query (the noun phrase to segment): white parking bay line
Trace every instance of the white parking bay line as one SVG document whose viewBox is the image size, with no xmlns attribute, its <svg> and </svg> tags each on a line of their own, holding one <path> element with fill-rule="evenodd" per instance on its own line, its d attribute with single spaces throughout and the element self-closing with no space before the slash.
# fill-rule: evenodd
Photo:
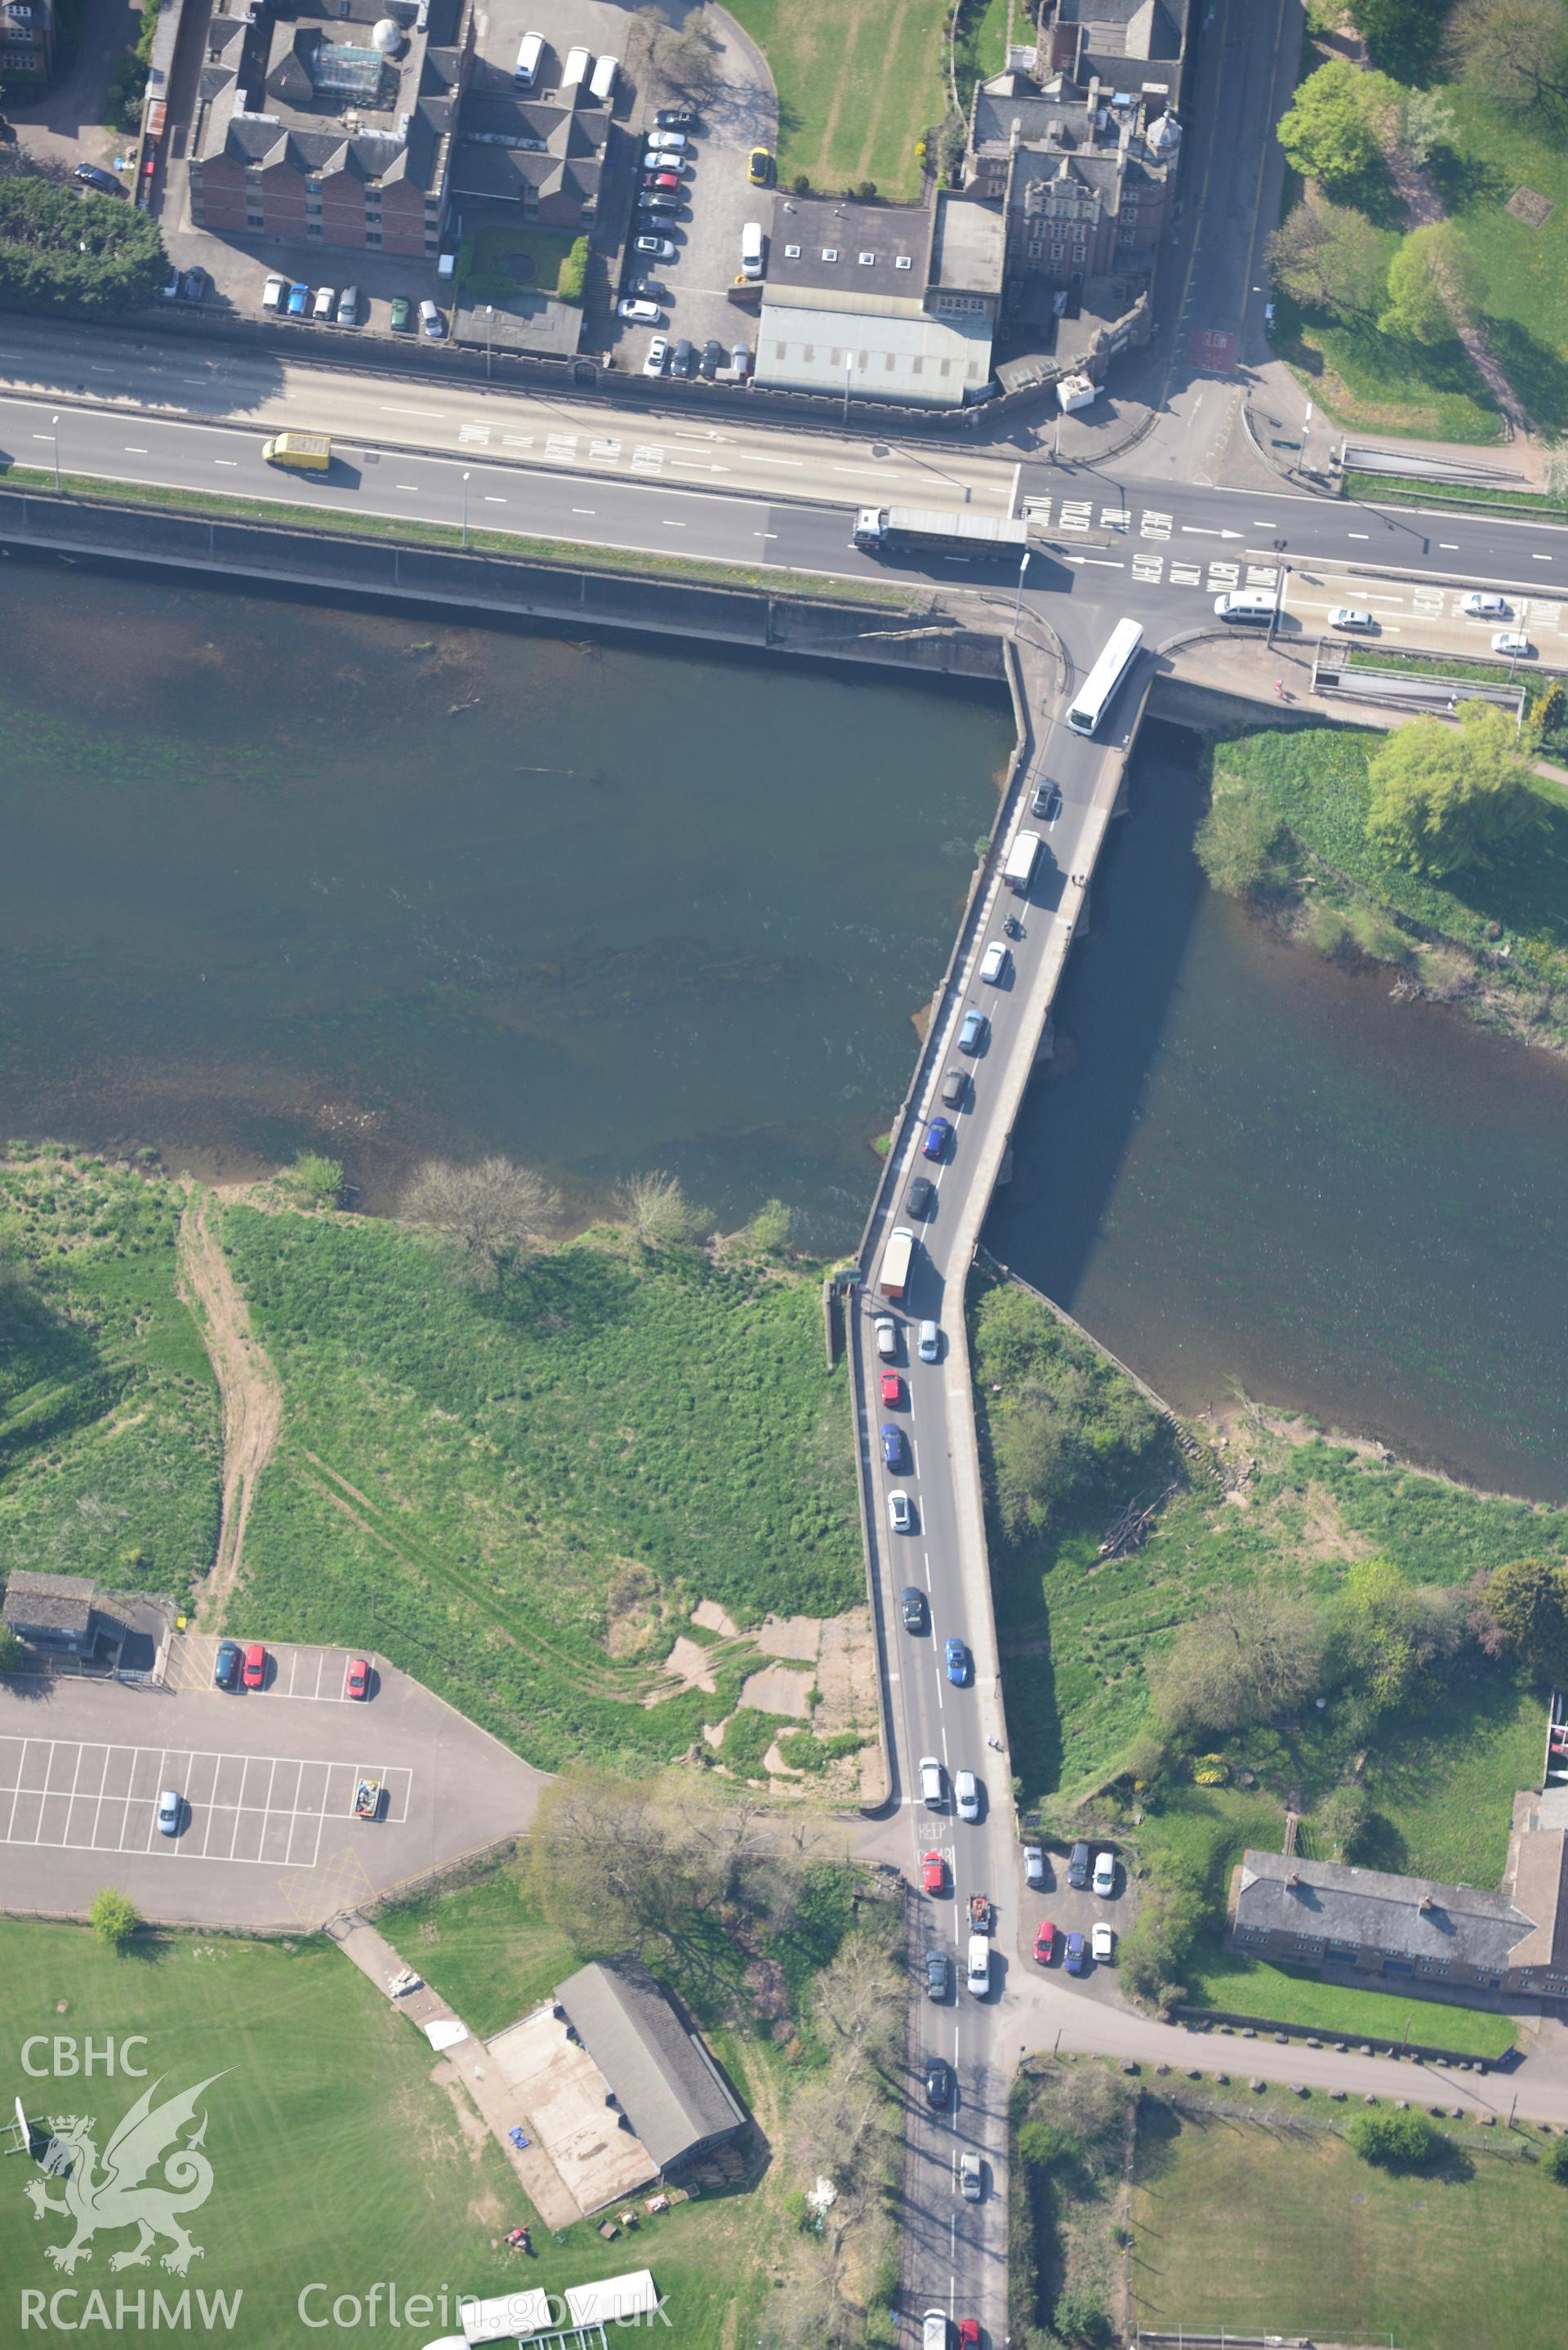
<svg viewBox="0 0 1568 2350">
<path fill-rule="evenodd" d="M 383 403 L 380 407 L 380 412 L 391 414 L 410 416 L 438 421 L 442 421 L 446 412 L 409 406 Z"/>
</svg>

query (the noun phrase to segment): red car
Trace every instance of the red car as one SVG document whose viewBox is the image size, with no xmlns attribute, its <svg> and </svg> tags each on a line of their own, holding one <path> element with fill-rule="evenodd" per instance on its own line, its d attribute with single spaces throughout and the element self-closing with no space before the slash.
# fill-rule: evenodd
<svg viewBox="0 0 1568 2350">
<path fill-rule="evenodd" d="M 979 2350 L 981 2336 L 979 2320 L 971 2317 L 959 2321 L 958 2334 L 959 2350 Z"/>
<path fill-rule="evenodd" d="M 267 1652 L 264 1645 L 257 1643 L 246 1648 L 243 1670 L 243 1683 L 245 1690 L 260 1690 L 265 1684 L 267 1663 Z"/>
<path fill-rule="evenodd" d="M 1049 1965 L 1053 1961 L 1054 1954 L 1055 1929 L 1052 1921 L 1043 1921 L 1037 1930 L 1034 1946 L 1034 1956 L 1037 1962 L 1043 1965 Z"/>
<path fill-rule="evenodd" d="M 369 1666 L 368 1660 L 361 1658 L 353 1658 L 348 1661 L 344 1695 L 348 1699 L 362 1700 L 368 1699 L 369 1679 Z"/>
<path fill-rule="evenodd" d="M 642 178 L 642 184 L 645 190 L 654 190 L 669 192 L 678 192 L 681 185 L 680 176 L 670 171 L 645 172 Z"/>
<path fill-rule="evenodd" d="M 946 1881 L 945 1863 L 940 1854 L 933 1849 L 922 1856 L 922 1889 L 929 1894 L 940 1895 L 945 1890 Z"/>
<path fill-rule="evenodd" d="M 881 1400 L 884 1406 L 898 1408 L 903 1406 L 903 1388 L 900 1375 L 895 1372 L 886 1371 L 881 1374 L 880 1382 Z"/>
</svg>

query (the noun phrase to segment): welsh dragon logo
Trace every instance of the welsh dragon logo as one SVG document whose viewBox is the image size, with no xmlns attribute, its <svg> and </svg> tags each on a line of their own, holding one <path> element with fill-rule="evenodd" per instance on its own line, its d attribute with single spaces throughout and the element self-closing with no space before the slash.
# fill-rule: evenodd
<svg viewBox="0 0 1568 2350">
<path fill-rule="evenodd" d="M 171 2248 L 161 2259 L 161 2267 L 182 2276 L 203 2248 L 193 2243 L 182 2220 L 202 2205 L 214 2184 L 212 2165 L 202 2148 L 207 2126 L 204 2112 L 192 2134 L 182 2143 L 179 2135 L 193 2119 L 204 2092 L 220 2074 L 154 2107 L 152 2101 L 161 2081 L 151 2084 L 114 2130 L 99 2163 L 92 2116 L 57 2116 L 47 2166 L 64 2191 L 53 2196 L 43 2180 L 28 2180 L 25 2190 L 39 2220 L 53 2213 L 74 2222 L 70 2241 L 46 2247 L 46 2258 L 68 2274 L 92 2256 L 92 2239 L 99 2232 L 135 2227 L 139 2231 L 136 2244 L 110 2256 L 111 2271 L 148 2265 L 155 2241 L 167 2239 Z"/>
</svg>

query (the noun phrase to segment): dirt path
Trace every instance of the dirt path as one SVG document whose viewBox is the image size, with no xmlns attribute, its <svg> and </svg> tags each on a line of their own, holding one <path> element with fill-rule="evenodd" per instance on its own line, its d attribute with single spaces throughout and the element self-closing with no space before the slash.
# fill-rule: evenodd
<svg viewBox="0 0 1568 2350">
<path fill-rule="evenodd" d="M 179 1233 L 178 1260 L 181 1291 L 197 1317 L 223 1398 L 224 1457 L 221 1523 L 216 1559 L 197 1604 L 197 1625 L 207 1630 L 218 1629 L 225 1603 L 239 1579 L 246 1522 L 255 1486 L 276 1442 L 281 1422 L 281 1396 L 277 1378 L 266 1356 L 251 1333 L 247 1309 L 230 1272 L 211 1218 L 214 1203 L 211 1192 L 194 1186 L 189 1194 Z"/>
</svg>

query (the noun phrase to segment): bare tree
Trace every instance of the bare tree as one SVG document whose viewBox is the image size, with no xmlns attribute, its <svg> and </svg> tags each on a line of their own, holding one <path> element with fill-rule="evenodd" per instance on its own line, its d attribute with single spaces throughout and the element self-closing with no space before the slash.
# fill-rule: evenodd
<svg viewBox="0 0 1568 2350">
<path fill-rule="evenodd" d="M 834 2054 L 832 2070 L 845 2085 L 856 2082 L 866 2070 L 883 2074 L 894 2057 L 903 2033 L 904 2014 L 888 1954 L 878 1942 L 867 1934 L 851 1936 L 817 1979 L 814 2005 L 818 2025 Z"/>
<path fill-rule="evenodd" d="M 1326 1643 L 1324 1628 L 1316 1612 L 1305 1602 L 1265 1590 L 1240 1589 L 1220 1597 L 1208 1614 L 1187 1626 L 1154 1669 L 1154 1700 L 1159 1715 L 1171 1726 L 1221 1731 L 1261 1723 L 1301 1702 L 1314 1688 L 1321 1672 Z"/>
<path fill-rule="evenodd" d="M 694 92 L 712 88 L 718 78 L 722 43 L 707 8 L 693 8 L 678 33 L 659 48 L 659 63 L 666 78 L 677 87 Z"/>
<path fill-rule="evenodd" d="M 542 1174 L 493 1153 L 467 1167 L 442 1159 L 428 1159 L 413 1172 L 401 1195 L 399 1212 L 406 1222 L 431 1227 L 448 1235 L 486 1278 L 494 1279 L 503 1262 L 539 1241 L 560 1218 L 560 1195 Z"/>
<path fill-rule="evenodd" d="M 1559 0 L 1459 0 L 1449 22 L 1447 39 L 1451 63 L 1507 109 L 1558 109 L 1568 97 L 1568 27 Z"/>
<path fill-rule="evenodd" d="M 635 1239 L 653 1251 L 691 1243 L 700 1236 L 706 1216 L 688 1201 L 677 1179 L 661 1170 L 651 1170 L 631 1177 L 617 1195 L 624 1222 Z"/>
</svg>

